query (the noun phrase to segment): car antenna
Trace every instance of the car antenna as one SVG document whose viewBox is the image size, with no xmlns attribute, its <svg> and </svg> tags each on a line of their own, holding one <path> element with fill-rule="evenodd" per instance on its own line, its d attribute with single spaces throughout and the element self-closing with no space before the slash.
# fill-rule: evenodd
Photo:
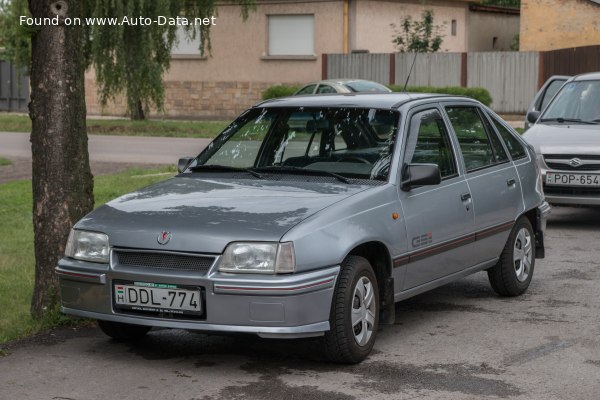
<svg viewBox="0 0 600 400">
<path fill-rule="evenodd" d="M 406 92 L 407 87 L 415 64 L 418 52 L 415 52 L 413 60 L 404 86 L 402 90 L 402 92 Z"/>
</svg>

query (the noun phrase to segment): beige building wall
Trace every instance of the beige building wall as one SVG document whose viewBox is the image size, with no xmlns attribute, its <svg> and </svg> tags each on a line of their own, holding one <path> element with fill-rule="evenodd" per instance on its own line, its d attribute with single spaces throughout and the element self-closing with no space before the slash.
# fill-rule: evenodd
<svg viewBox="0 0 600 400">
<path fill-rule="evenodd" d="M 343 53 L 343 1 L 307 1 L 299 3 L 293 0 L 279 0 L 273 4 L 259 2 L 246 21 L 242 20 L 239 7 L 226 4 L 219 5 L 216 25 L 211 28 L 212 55 L 202 58 L 197 54 L 186 57 L 179 55 L 172 60 L 170 69 L 165 75 L 165 115 L 170 117 L 215 118 L 232 118 L 261 99 L 261 93 L 270 86 L 277 84 L 298 84 L 320 79 L 322 66 L 321 53 Z M 314 14 L 314 55 L 307 57 L 268 56 L 268 15 Z M 100 114 L 123 115 L 126 107 L 122 98 L 104 107 L 98 104 L 93 72 L 86 73 L 86 99 L 89 114 Z M 156 117 L 162 114 L 152 112 Z"/>
<path fill-rule="evenodd" d="M 423 9 L 432 9 L 434 13 L 434 24 L 440 26 L 440 33 L 443 37 L 442 51 L 457 52 L 465 52 L 467 47 L 465 27 L 468 9 L 468 2 L 463 0 L 449 1 L 432 1 L 424 3 L 419 0 L 353 0 L 350 28 L 351 34 L 350 40 L 351 50 L 368 50 L 372 53 L 389 53 L 398 51 L 392 42 L 395 30 L 391 27 L 391 23 L 399 27 L 405 16 L 412 16 L 413 20 L 420 20 Z M 457 26 L 456 37 L 451 34 L 451 20 L 456 20 Z"/>
<path fill-rule="evenodd" d="M 600 44 L 600 5 L 590 0 L 521 0 L 520 51 L 544 51 L 565 48 Z"/>
<path fill-rule="evenodd" d="M 468 19 L 468 32 L 469 30 L 467 51 L 510 51 L 513 40 L 515 35 L 519 34 L 520 24 L 520 19 L 519 15 L 507 14 L 479 11 L 470 11 Z"/>
</svg>

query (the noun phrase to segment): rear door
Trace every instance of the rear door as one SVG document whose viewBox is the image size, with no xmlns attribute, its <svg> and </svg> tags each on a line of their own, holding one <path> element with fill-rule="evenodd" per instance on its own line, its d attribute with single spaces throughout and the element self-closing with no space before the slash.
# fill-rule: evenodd
<svg viewBox="0 0 600 400">
<path fill-rule="evenodd" d="M 522 210 L 522 202 L 521 189 L 516 169 L 508 154 L 506 149 L 484 112 L 479 106 L 472 103 L 444 103 L 444 109 L 457 139 L 466 173 L 466 181 L 473 199 L 475 237 L 474 256 L 478 263 L 488 261 L 499 256 L 518 213 Z"/>
<path fill-rule="evenodd" d="M 436 106 L 422 106 L 412 111 L 408 116 L 408 133 L 404 147 L 403 164 L 438 164 L 443 182 L 438 185 L 415 187 L 408 191 L 398 190 L 403 210 L 408 239 L 408 254 L 396 260 L 395 266 L 406 265 L 406 271 L 403 290 L 413 288 L 461 270 L 472 264 L 469 247 L 469 243 L 473 228 L 474 218 L 471 196 L 464 176 L 460 173 L 454 146 L 440 108 Z"/>
</svg>

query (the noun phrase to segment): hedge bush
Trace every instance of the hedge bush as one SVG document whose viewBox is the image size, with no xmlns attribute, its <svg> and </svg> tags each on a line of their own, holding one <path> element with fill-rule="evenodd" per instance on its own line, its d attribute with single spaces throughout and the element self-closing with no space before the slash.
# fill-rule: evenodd
<svg viewBox="0 0 600 400">
<path fill-rule="evenodd" d="M 486 89 L 479 87 L 438 87 L 416 86 L 409 86 L 407 89 L 408 92 L 433 93 L 456 95 L 469 97 L 475 99 L 488 106 L 493 102 L 490 94 Z M 401 92 L 404 86 L 394 85 L 387 86 L 394 92 Z"/>
<path fill-rule="evenodd" d="M 416 86 L 409 86 L 407 89 L 408 92 L 433 93 L 456 95 L 469 97 L 475 99 L 488 106 L 492 103 L 492 99 L 489 93 L 486 89 L 479 87 L 438 87 Z M 299 88 L 298 86 L 290 85 L 278 85 L 267 88 L 262 94 L 262 99 L 266 100 L 274 98 L 289 96 L 293 95 Z M 388 87 L 394 92 L 401 92 L 403 87 L 398 85 L 389 85 Z"/>
<path fill-rule="evenodd" d="M 298 86 L 288 85 L 275 85 L 277 86 L 272 86 L 266 89 L 262 94 L 262 100 L 266 100 L 274 98 L 290 96 L 294 94 L 299 88 Z"/>
</svg>

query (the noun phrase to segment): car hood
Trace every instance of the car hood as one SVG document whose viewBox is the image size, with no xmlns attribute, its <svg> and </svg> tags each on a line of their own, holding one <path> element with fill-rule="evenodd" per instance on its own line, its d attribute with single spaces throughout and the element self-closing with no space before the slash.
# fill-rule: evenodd
<svg viewBox="0 0 600 400">
<path fill-rule="evenodd" d="M 371 186 L 316 182 L 288 182 L 245 179 L 202 179 L 198 177 L 183 177 L 179 176 L 120 197 L 95 210 L 77 223 L 75 228 L 107 233 L 111 246 L 193 252 L 221 253 L 227 244 L 233 241 L 278 241 L 290 229 L 308 217 L 323 209 Z M 162 231 L 171 232 L 171 239 L 166 245 L 159 245 L 157 238 Z"/>
<path fill-rule="evenodd" d="M 600 154 L 600 125 L 570 125 L 566 124 L 556 125 L 549 125 L 537 123 L 522 136 L 526 141 L 534 146 L 537 154 L 562 154 L 577 155 Z"/>
</svg>

